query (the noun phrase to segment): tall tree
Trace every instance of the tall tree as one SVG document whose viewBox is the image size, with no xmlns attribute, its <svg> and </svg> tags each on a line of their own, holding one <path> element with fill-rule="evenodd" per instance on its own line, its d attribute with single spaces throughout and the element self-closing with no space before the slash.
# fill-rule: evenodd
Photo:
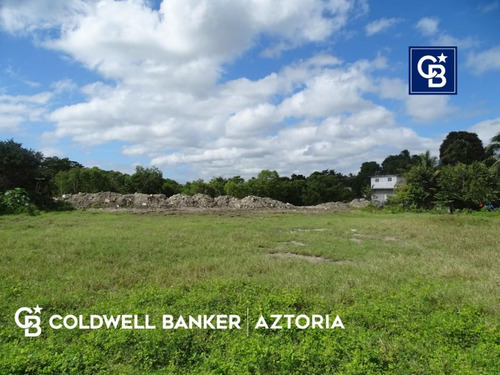
<svg viewBox="0 0 500 375">
<path fill-rule="evenodd" d="M 414 155 L 412 158 L 408 150 L 402 150 L 399 155 L 389 155 L 382 163 L 382 174 L 403 174 L 409 170 L 413 165 L 417 164 L 417 157 Z"/>
<path fill-rule="evenodd" d="M 458 131 L 456 132 L 450 132 L 440 146 L 440 163 L 443 165 L 454 165 L 458 163 L 471 164 L 476 161 L 484 161 L 486 154 L 482 142 L 477 135 L 477 134 L 464 131 Z"/>
<path fill-rule="evenodd" d="M 137 166 L 135 172 L 131 177 L 131 182 L 136 192 L 140 193 L 153 194 L 161 193 L 163 182 L 163 177 L 162 173 L 158 168 L 154 167 L 149 168 L 145 168 L 141 166 Z"/>
<path fill-rule="evenodd" d="M 374 161 L 364 162 L 361 166 L 359 172 L 354 179 L 353 187 L 353 191 L 357 197 L 362 197 L 364 190 L 370 186 L 370 178 L 381 173 L 382 172 L 382 168 L 378 163 Z"/>
<path fill-rule="evenodd" d="M 243 198 L 249 194 L 249 189 L 247 184 L 244 179 L 240 176 L 235 176 L 228 179 L 224 187 L 224 194 L 232 196 L 236 198 Z"/>
<path fill-rule="evenodd" d="M 41 186 L 44 186 L 41 188 L 48 196 L 56 194 L 55 177 L 59 172 L 64 171 L 68 171 L 73 168 L 85 168 L 81 164 L 75 161 L 72 161 L 67 158 L 60 158 L 55 156 L 53 157 L 47 157 L 42 160 L 41 165 Z"/>
<path fill-rule="evenodd" d="M 496 178 L 500 178 L 500 132 L 495 135 L 495 136 L 491 138 L 491 143 L 485 148 L 486 156 L 485 163 L 489 166 L 490 170 Z"/>
<path fill-rule="evenodd" d="M 484 163 L 478 162 L 474 162 L 468 165 L 461 163 L 443 166 L 437 178 L 437 184 L 440 190 L 436 195 L 437 199 L 443 204 L 448 205 L 452 205 L 456 208 L 478 208 L 479 204 L 497 200 L 499 196 L 498 193 L 498 180 L 494 178 Z"/>
<path fill-rule="evenodd" d="M 169 197 L 173 195 L 178 194 L 182 192 L 182 185 L 180 184 L 176 181 L 172 179 L 171 179 L 166 178 L 162 185 L 162 193 Z"/>
<path fill-rule="evenodd" d="M 494 154 L 498 153 L 500 150 L 500 133 L 499 131 L 496 135 L 491 138 L 491 142 L 486 148 L 486 149 L 489 153 Z"/>
<path fill-rule="evenodd" d="M 437 167 L 438 163 L 438 161 L 437 157 L 431 155 L 430 151 L 428 149 L 425 153 L 418 155 L 418 163 L 417 165 L 424 167 L 433 169 Z"/>
<path fill-rule="evenodd" d="M 17 143 L 12 139 L 5 141 L 0 141 L 0 191 L 3 191 L 16 188 L 23 188 L 30 192 L 35 192 L 37 184 L 37 180 L 40 176 L 40 166 L 43 159 L 42 153 L 29 149 L 23 148 L 21 143 Z"/>
</svg>

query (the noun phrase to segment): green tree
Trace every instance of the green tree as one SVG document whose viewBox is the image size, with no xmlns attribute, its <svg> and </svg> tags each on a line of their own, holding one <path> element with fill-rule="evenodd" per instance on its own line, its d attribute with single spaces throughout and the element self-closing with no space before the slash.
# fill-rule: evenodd
<svg viewBox="0 0 500 375">
<path fill-rule="evenodd" d="M 498 190 L 498 179 L 495 179 L 486 165 L 480 162 L 475 162 L 468 164 L 458 163 L 454 165 L 447 165 L 442 167 L 437 179 L 437 183 L 439 190 L 436 196 L 439 202 L 444 205 L 452 205 L 456 208 L 477 208 L 479 204 L 497 200 L 499 199 Z"/>
<path fill-rule="evenodd" d="M 61 171 L 57 173 L 54 179 L 56 190 L 58 195 L 67 194 L 72 194 L 80 192 L 85 192 L 84 190 L 82 174 L 83 168 L 74 168 L 67 171 Z"/>
<path fill-rule="evenodd" d="M 406 206 L 428 209 L 432 207 L 434 202 L 437 191 L 437 187 L 436 180 L 437 174 L 435 169 L 428 165 L 428 160 L 424 160 L 423 165 L 413 166 L 405 175 L 406 183 L 397 189 L 395 196 L 391 201 L 393 202 L 402 203 Z"/>
<path fill-rule="evenodd" d="M 305 176 L 299 176 L 293 175 L 292 178 L 282 177 L 280 179 L 279 196 L 279 200 L 283 202 L 292 204 L 298 206 L 303 205 L 303 197 L 307 187 L 307 182 Z M 278 194 L 275 195 L 278 196 Z"/>
<path fill-rule="evenodd" d="M 458 131 L 456 132 L 450 132 L 440 146 L 440 163 L 443 165 L 453 165 L 458 163 L 469 164 L 478 161 L 483 161 L 486 156 L 482 142 L 477 135 L 477 134 L 464 131 Z"/>
<path fill-rule="evenodd" d="M 55 182 L 55 177 L 59 172 L 64 171 L 68 171 L 74 168 L 83 168 L 83 165 L 75 161 L 73 161 L 67 158 L 60 158 L 55 156 L 53 157 L 47 157 L 42 160 L 40 168 L 40 175 L 38 189 L 48 196 L 52 196 L 57 194 L 57 188 Z"/>
<path fill-rule="evenodd" d="M 382 168 L 378 163 L 374 161 L 366 162 L 362 164 L 359 172 L 354 179 L 353 186 L 353 193 L 358 197 L 363 197 L 363 191 L 368 187 L 370 187 L 370 178 L 381 173 L 382 172 Z"/>
<path fill-rule="evenodd" d="M 221 177 L 215 177 L 210 180 L 208 184 L 213 192 L 214 196 L 215 197 L 220 196 L 225 194 L 224 190 L 225 184 L 226 186 L 227 181 L 225 178 Z"/>
<path fill-rule="evenodd" d="M 249 194 L 262 197 L 269 197 L 275 199 L 280 199 L 281 194 L 279 189 L 280 187 L 280 179 L 279 174 L 275 171 L 263 170 L 258 174 L 257 178 L 253 178 L 247 181 L 247 185 L 249 192 Z"/>
<path fill-rule="evenodd" d="M 425 153 L 418 155 L 417 162 L 419 166 L 435 169 L 438 165 L 438 161 L 437 157 L 431 155 L 430 151 L 428 149 Z"/>
<path fill-rule="evenodd" d="M 382 174 L 386 175 L 391 174 L 401 175 L 408 171 L 413 165 L 417 164 L 418 157 L 415 154 L 412 158 L 408 150 L 402 150 L 399 155 L 389 155 L 382 163 Z"/>
<path fill-rule="evenodd" d="M 29 149 L 23 148 L 21 143 L 17 143 L 12 139 L 6 141 L 0 141 L 0 191 L 4 191 L 16 188 L 24 188 L 30 193 L 35 192 L 37 185 L 37 178 L 41 178 L 40 168 L 43 158 L 42 153 Z"/>
<path fill-rule="evenodd" d="M 342 175 L 332 170 L 325 170 L 321 172 L 315 172 L 307 178 L 307 184 L 303 199 L 304 205 L 314 205 L 322 203 L 337 201 L 345 201 L 353 198 L 353 193 L 347 189 L 342 180 Z"/>
<path fill-rule="evenodd" d="M 491 143 L 487 146 L 485 150 L 486 156 L 485 162 L 488 166 L 493 174 L 496 178 L 500 178 L 500 132 L 495 135 L 495 136 L 491 138 Z"/>
<path fill-rule="evenodd" d="M 141 193 L 150 194 L 154 194 L 161 193 L 162 189 L 163 181 L 163 177 L 162 173 L 158 168 L 154 167 L 149 168 L 145 168 L 141 166 L 137 166 L 134 173 L 131 177 L 131 183 L 136 192 Z"/>
<path fill-rule="evenodd" d="M 494 155 L 499 153 L 500 151 L 500 133 L 499 131 L 496 135 L 491 138 L 491 143 L 487 146 L 485 150 L 488 156 Z"/>
<path fill-rule="evenodd" d="M 224 191 L 225 195 L 233 196 L 233 197 L 241 199 L 249 195 L 249 190 L 248 186 L 243 178 L 239 176 L 234 176 L 236 177 L 229 178 L 226 183 L 224 187 Z"/>
<path fill-rule="evenodd" d="M 203 179 L 199 179 L 191 182 L 187 182 L 182 189 L 182 193 L 185 194 L 189 195 L 202 194 L 209 195 L 213 197 L 214 197 L 215 193 L 213 189 L 209 184 L 205 183 Z"/>
<path fill-rule="evenodd" d="M 112 171 L 105 171 L 106 178 L 109 189 L 109 191 L 124 194 L 135 193 L 132 183 L 131 176 L 127 174 L 116 171 L 110 170 Z"/>
<path fill-rule="evenodd" d="M 182 192 L 182 185 L 180 184 L 176 181 L 172 179 L 165 179 L 162 185 L 162 193 L 168 197 L 172 196 L 173 195 L 178 194 Z"/>
</svg>

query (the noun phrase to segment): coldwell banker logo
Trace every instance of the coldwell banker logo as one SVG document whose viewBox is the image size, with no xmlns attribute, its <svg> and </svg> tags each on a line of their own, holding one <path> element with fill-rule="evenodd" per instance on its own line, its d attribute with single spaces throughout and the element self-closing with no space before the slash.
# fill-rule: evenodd
<svg viewBox="0 0 500 375">
<path fill-rule="evenodd" d="M 16 325 L 25 330 L 25 337 L 38 337 L 41 333 L 41 329 L 40 325 L 41 321 L 40 317 L 36 315 L 25 315 L 28 314 L 40 314 L 42 309 L 42 308 L 37 305 L 33 310 L 27 307 L 22 307 L 17 310 L 14 317 Z M 22 316 L 25 319 L 21 319 L 21 314 Z"/>
<path fill-rule="evenodd" d="M 63 329 L 70 330 L 76 329 L 81 330 L 113 329 L 128 330 L 153 330 L 157 329 L 170 330 L 194 329 L 213 330 L 240 330 L 245 326 L 248 337 L 251 324 L 255 330 L 265 329 L 278 330 L 296 328 L 300 330 L 311 329 L 331 330 L 345 328 L 339 316 L 335 316 L 315 314 L 308 315 L 304 314 L 272 314 L 268 317 L 261 315 L 256 319 L 251 319 L 249 315 L 249 308 L 247 308 L 246 318 L 236 314 L 216 314 L 182 315 L 175 316 L 170 314 L 164 314 L 157 318 L 139 314 L 123 314 L 111 315 L 103 314 L 77 315 L 69 314 L 65 315 L 53 314 L 48 320 L 48 326 L 55 330 Z M 17 326 L 23 329 L 25 337 L 37 337 L 42 333 L 40 316 L 42 308 L 37 305 L 35 308 L 21 307 L 15 313 L 14 319 Z"/>
<path fill-rule="evenodd" d="M 457 47 L 409 47 L 409 95 L 422 94 L 446 94 L 457 95 Z"/>
</svg>

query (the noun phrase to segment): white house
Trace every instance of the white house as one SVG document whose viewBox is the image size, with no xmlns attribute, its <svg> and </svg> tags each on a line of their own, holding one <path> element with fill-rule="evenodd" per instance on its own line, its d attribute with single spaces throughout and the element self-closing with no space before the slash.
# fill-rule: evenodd
<svg viewBox="0 0 500 375">
<path fill-rule="evenodd" d="M 397 186 L 401 186 L 405 183 L 405 179 L 401 176 L 395 175 L 383 175 L 379 176 L 375 176 L 371 177 L 372 200 L 382 203 L 386 203 L 385 202 L 389 196 L 394 195 L 394 191 Z"/>
</svg>

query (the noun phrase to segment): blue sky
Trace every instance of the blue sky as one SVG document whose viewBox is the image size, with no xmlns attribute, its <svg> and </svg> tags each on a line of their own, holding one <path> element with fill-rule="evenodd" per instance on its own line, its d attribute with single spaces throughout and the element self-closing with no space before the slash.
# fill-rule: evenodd
<svg viewBox="0 0 500 375">
<path fill-rule="evenodd" d="M 48 156 L 68 157 L 85 165 L 132 173 L 136 165 L 156 165 L 167 177 L 182 181 L 219 176 L 254 176 L 262 169 L 275 169 L 282 175 L 306 174 L 325 169 L 356 173 L 363 161 L 381 160 L 406 148 L 413 154 L 430 150 L 436 156 L 441 142 L 449 131 L 463 130 L 477 132 L 485 145 L 500 129 L 500 0 L 466 1 L 432 1 L 262 0 L 258 1 L 178 0 L 101 0 L 3 0 L 0 4 L 0 139 L 13 139 Z M 458 95 L 408 95 L 408 46 L 458 46 Z"/>
</svg>

